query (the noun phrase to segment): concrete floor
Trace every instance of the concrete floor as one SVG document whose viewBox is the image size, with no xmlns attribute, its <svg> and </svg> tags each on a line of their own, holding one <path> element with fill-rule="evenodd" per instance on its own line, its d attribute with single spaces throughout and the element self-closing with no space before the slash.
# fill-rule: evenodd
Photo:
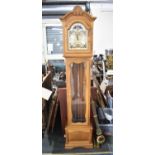
<svg viewBox="0 0 155 155">
<path fill-rule="evenodd" d="M 106 137 L 106 142 L 101 146 L 103 147 L 90 149 L 78 148 L 68 150 L 64 149 L 65 139 L 61 131 L 60 109 L 58 107 L 58 112 L 56 118 L 56 122 L 55 127 L 53 133 L 47 134 L 45 133 L 44 137 L 42 139 L 42 151 L 43 155 L 77 155 L 112 155 L 113 149 L 113 141 L 112 137 Z"/>
</svg>

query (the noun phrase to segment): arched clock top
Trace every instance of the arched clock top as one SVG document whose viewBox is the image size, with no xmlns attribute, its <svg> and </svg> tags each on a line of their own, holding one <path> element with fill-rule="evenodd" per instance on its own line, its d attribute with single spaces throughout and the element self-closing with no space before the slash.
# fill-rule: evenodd
<svg viewBox="0 0 155 155">
<path fill-rule="evenodd" d="M 73 11 L 68 13 L 64 16 L 59 19 L 62 21 L 62 22 L 66 20 L 68 20 L 74 16 L 76 16 L 77 19 L 77 16 L 81 16 L 85 17 L 85 19 L 90 21 L 91 22 L 95 20 L 97 18 L 92 16 L 91 15 L 84 11 L 82 9 L 80 6 L 76 6 L 73 10 Z"/>
</svg>

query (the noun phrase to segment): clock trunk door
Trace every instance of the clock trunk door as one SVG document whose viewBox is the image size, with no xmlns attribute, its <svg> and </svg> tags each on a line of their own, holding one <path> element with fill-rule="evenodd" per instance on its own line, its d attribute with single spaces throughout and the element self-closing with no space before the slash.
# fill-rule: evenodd
<svg viewBox="0 0 155 155">
<path fill-rule="evenodd" d="M 71 71 L 71 76 L 70 80 L 71 88 L 71 105 L 72 119 L 72 123 L 81 123 L 86 122 L 85 114 L 86 112 L 86 84 L 85 69 L 85 65 L 87 65 L 83 62 L 81 63 L 73 63 L 70 65 Z"/>
</svg>

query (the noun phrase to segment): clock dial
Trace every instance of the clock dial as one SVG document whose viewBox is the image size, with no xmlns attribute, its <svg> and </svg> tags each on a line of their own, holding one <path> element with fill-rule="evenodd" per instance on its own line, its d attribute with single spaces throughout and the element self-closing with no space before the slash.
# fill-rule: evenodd
<svg viewBox="0 0 155 155">
<path fill-rule="evenodd" d="M 68 44 L 69 50 L 75 49 L 80 50 L 87 49 L 88 43 L 87 44 L 88 40 L 88 32 L 86 28 L 80 23 L 76 23 L 74 24 L 73 24 L 71 28 L 68 31 Z"/>
</svg>

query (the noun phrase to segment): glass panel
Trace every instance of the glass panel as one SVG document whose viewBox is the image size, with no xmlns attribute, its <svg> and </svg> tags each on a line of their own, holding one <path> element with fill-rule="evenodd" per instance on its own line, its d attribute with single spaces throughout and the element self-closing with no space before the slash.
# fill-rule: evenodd
<svg viewBox="0 0 155 155">
<path fill-rule="evenodd" d="M 84 70 L 85 65 L 84 63 L 80 63 L 80 64 L 73 63 L 72 65 L 71 63 L 71 93 L 72 101 L 71 99 L 72 111 L 72 121 L 73 123 L 80 122 L 85 122 L 86 120 L 85 115 L 86 109 L 85 92 L 86 87 L 85 82 L 86 78 L 85 80 L 85 73 L 84 75 L 85 68 Z"/>
<path fill-rule="evenodd" d="M 87 43 L 88 38 L 87 40 L 87 38 L 88 32 L 86 28 L 80 23 L 76 23 L 72 25 L 72 26 L 68 31 L 68 36 L 69 40 L 68 44 L 69 50 L 76 49 L 80 49 L 78 50 L 83 49 L 87 49 L 88 44 Z"/>
<path fill-rule="evenodd" d="M 62 41 L 63 43 L 62 32 L 62 27 L 60 26 L 48 26 L 47 28 L 46 26 L 46 30 L 47 44 L 47 54 L 58 54 L 63 53 L 63 45 Z"/>
</svg>

